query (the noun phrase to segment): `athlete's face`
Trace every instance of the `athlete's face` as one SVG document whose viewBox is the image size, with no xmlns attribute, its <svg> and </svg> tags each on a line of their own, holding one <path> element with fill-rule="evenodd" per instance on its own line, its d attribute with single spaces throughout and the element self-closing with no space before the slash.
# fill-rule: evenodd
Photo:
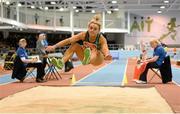
<svg viewBox="0 0 180 114">
<path fill-rule="evenodd" d="M 93 23 L 91 23 L 88 27 L 88 29 L 90 36 L 96 36 L 99 32 L 99 26 L 97 24 Z"/>
</svg>

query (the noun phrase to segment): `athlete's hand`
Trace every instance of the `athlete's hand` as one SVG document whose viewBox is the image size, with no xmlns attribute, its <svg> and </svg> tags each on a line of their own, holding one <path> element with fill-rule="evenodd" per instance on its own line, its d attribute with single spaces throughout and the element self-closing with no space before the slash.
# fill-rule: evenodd
<svg viewBox="0 0 180 114">
<path fill-rule="evenodd" d="M 84 41 L 83 43 L 86 48 L 88 47 L 92 49 L 90 50 L 95 49 L 96 49 L 96 45 L 95 44 Z"/>
<path fill-rule="evenodd" d="M 110 55 L 106 55 L 108 56 L 105 56 L 104 60 L 112 60 L 112 56 Z"/>
</svg>

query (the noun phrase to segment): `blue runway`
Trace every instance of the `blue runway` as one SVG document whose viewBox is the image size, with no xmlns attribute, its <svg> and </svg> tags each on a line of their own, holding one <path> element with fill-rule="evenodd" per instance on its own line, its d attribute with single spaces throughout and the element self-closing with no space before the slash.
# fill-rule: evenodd
<svg viewBox="0 0 180 114">
<path fill-rule="evenodd" d="M 114 50 L 110 52 L 114 58 L 118 58 L 118 60 L 116 60 L 106 66 L 102 68 L 96 72 L 94 72 L 90 74 L 76 83 L 75 82 L 75 87 L 76 85 L 95 86 L 118 86 L 122 85 L 122 83 L 124 75 L 126 69 L 127 59 L 130 57 L 138 57 L 138 56 L 140 53 L 140 51 L 126 51 Z M 180 85 L 180 68 L 176 68 L 172 66 L 173 80 L 175 83 Z M 7 74 L 0 77 L 0 85 L 3 85 L 9 83 L 15 82 L 18 80 L 11 79 L 11 74 Z M 74 66 L 77 66 L 81 64 L 81 62 L 73 62 Z M 151 52 L 148 54 L 151 55 Z M 35 73 L 36 75 L 36 72 Z"/>
<path fill-rule="evenodd" d="M 2 75 L 4 76 L 0 77 L 0 85 L 2 85 L 8 83 L 16 82 L 18 80 L 14 79 L 11 79 L 11 74 L 5 74 L 7 75 Z"/>
<path fill-rule="evenodd" d="M 86 77 L 83 79 L 82 79 L 75 84 L 75 85 L 82 86 L 80 85 L 87 86 L 118 86 L 122 85 L 123 77 L 125 72 L 127 61 L 127 59 L 123 59 L 119 60 L 115 60 L 111 63 L 97 71 L 97 72 L 90 74 Z"/>
<path fill-rule="evenodd" d="M 172 67 L 173 81 L 180 85 L 180 68 L 178 68 Z"/>
</svg>

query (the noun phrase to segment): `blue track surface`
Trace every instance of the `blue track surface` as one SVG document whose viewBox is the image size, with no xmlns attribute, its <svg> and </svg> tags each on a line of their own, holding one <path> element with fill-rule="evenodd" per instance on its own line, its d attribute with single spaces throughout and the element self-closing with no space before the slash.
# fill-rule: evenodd
<svg viewBox="0 0 180 114">
<path fill-rule="evenodd" d="M 122 84 L 122 82 L 124 74 L 127 61 L 127 58 L 132 57 L 138 57 L 140 53 L 140 51 L 126 51 L 115 50 L 111 51 L 111 53 L 114 58 L 119 59 L 110 64 L 98 71 L 91 74 L 90 74 L 75 84 L 76 85 L 98 86 L 102 85 L 103 86 L 118 86 Z M 7 83 L 11 83 L 16 81 L 18 80 L 15 80 L 11 79 L 11 74 L 7 74 L 0 77 L 0 85 L 3 85 Z M 173 79 L 176 83 L 180 85 L 180 68 L 178 68 L 172 67 Z M 82 63 L 79 63 L 81 62 L 73 64 L 76 66 Z M 151 55 L 152 54 L 151 52 L 147 55 Z"/>
<path fill-rule="evenodd" d="M 120 86 L 122 83 L 123 78 L 125 70 L 126 65 L 127 63 L 127 59 L 123 59 L 119 60 L 116 60 L 106 66 L 102 68 L 96 72 L 89 75 L 85 78 L 82 80 L 81 80 L 74 85 L 78 85 L 95 86 Z"/>
<path fill-rule="evenodd" d="M 180 68 L 178 68 L 172 67 L 173 81 L 174 81 L 178 84 L 180 85 Z"/>
<path fill-rule="evenodd" d="M 0 77 L 0 85 L 7 83 L 11 83 L 16 81 L 18 80 L 12 79 L 11 78 L 11 74 L 6 74 L 8 75 L 2 75 L 4 76 Z"/>
</svg>

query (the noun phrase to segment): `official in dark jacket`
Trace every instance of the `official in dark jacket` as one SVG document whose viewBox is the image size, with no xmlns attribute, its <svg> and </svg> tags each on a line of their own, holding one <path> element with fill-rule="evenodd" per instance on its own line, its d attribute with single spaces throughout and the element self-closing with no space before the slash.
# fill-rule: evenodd
<svg viewBox="0 0 180 114">
<path fill-rule="evenodd" d="M 146 67 L 144 71 L 140 76 L 140 80 L 136 81 L 136 83 L 141 84 L 146 84 L 147 82 L 147 74 L 149 69 L 152 68 L 160 68 L 162 64 L 163 63 L 166 56 L 166 53 L 164 49 L 160 44 L 158 40 L 154 39 L 150 41 L 151 48 L 152 46 L 153 50 L 154 48 L 153 57 L 142 61 L 141 62 L 147 63 Z"/>
<path fill-rule="evenodd" d="M 20 39 L 19 42 L 19 49 L 18 47 L 16 54 L 17 52 L 17 55 L 23 63 L 24 67 L 26 68 L 30 67 L 34 67 L 38 69 L 37 70 L 36 82 L 41 83 L 41 82 L 45 82 L 43 78 L 45 74 L 44 67 L 43 69 L 43 64 L 41 62 L 37 62 L 37 59 L 28 59 L 28 56 L 25 48 L 27 44 L 26 40 L 23 38 L 24 39 Z M 21 83 L 22 81 L 23 83 L 24 77 L 23 75 L 21 78 L 16 78 L 19 79 L 20 79 Z M 15 77 L 19 77 L 21 76 L 12 76 Z M 14 68 L 14 70 L 16 69 L 17 70 L 17 68 Z M 20 72 L 18 71 L 14 71 L 15 72 Z"/>
</svg>

